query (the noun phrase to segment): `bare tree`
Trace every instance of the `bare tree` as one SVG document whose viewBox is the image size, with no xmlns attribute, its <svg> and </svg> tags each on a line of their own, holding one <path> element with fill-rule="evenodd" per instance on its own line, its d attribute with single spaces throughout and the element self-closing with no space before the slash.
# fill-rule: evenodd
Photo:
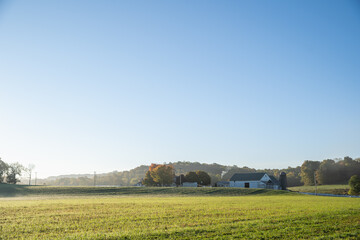
<svg viewBox="0 0 360 240">
<path fill-rule="evenodd" d="M 35 167 L 35 165 L 33 164 L 29 164 L 28 167 L 24 168 L 24 170 L 27 174 L 28 172 L 29 178 L 29 185 L 31 185 L 31 180 L 32 172 Z"/>
</svg>

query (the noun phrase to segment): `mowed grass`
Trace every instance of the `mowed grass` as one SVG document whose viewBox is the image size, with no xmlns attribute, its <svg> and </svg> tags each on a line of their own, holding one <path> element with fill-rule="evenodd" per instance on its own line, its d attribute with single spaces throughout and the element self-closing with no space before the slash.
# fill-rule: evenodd
<svg viewBox="0 0 360 240">
<path fill-rule="evenodd" d="M 210 196 L 178 196 L 164 195 L 156 197 L 145 195 L 122 196 L 114 195 L 97 198 L 88 196 L 48 199 L 23 197 L 19 198 L 1 198 L 0 203 L 0 239 L 207 239 L 231 239 L 235 238 L 248 239 L 337 239 L 341 238 L 354 239 L 359 239 L 360 233 L 360 199 L 308 196 L 294 194 L 286 195 Z"/>
<path fill-rule="evenodd" d="M 321 185 L 317 186 L 317 191 L 318 193 L 335 194 L 340 195 L 344 195 L 348 194 L 349 189 L 349 185 Z M 315 193 L 315 186 L 300 186 L 296 187 L 290 187 L 289 189 L 293 191 Z"/>
</svg>

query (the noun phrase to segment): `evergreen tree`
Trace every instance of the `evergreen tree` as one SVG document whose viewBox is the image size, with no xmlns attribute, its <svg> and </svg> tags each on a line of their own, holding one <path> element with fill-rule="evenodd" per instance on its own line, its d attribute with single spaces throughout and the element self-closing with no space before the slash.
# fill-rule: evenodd
<svg viewBox="0 0 360 240">
<path fill-rule="evenodd" d="M 349 195 L 360 195 L 360 176 L 356 175 L 354 175 L 350 178 L 349 183 L 350 188 L 349 192 Z"/>
</svg>

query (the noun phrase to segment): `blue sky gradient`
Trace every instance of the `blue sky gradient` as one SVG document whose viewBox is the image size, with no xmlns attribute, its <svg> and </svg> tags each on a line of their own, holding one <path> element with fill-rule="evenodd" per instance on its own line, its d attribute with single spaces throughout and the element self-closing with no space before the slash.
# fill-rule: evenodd
<svg viewBox="0 0 360 240">
<path fill-rule="evenodd" d="M 0 1 L 0 157 L 7 162 L 34 163 L 40 177 L 58 174 L 104 172 L 129 169 L 144 164 L 180 161 L 194 161 L 263 168 L 278 168 L 300 165 L 305 159 L 318 160 L 347 156 L 360 157 L 360 4 L 356 1 L 331 1 L 24 1 Z"/>
</svg>

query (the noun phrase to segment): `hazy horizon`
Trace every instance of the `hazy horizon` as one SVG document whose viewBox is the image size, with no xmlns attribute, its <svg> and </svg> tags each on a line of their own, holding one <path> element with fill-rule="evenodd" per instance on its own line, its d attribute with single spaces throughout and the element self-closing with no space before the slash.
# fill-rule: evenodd
<svg viewBox="0 0 360 240">
<path fill-rule="evenodd" d="M 39 178 L 61 175 L 130 170 L 136 166 L 157 163 L 184 161 L 243 166 L 260 169 L 269 168 L 284 168 L 301 165 L 304 160 L 320 161 L 327 158 L 360 157 L 360 4 L 355 1 L 219 1 L 30 1 L 0 1 L 0 157 L 6 162 L 19 162 L 24 165 L 34 164 Z"/>
</svg>

